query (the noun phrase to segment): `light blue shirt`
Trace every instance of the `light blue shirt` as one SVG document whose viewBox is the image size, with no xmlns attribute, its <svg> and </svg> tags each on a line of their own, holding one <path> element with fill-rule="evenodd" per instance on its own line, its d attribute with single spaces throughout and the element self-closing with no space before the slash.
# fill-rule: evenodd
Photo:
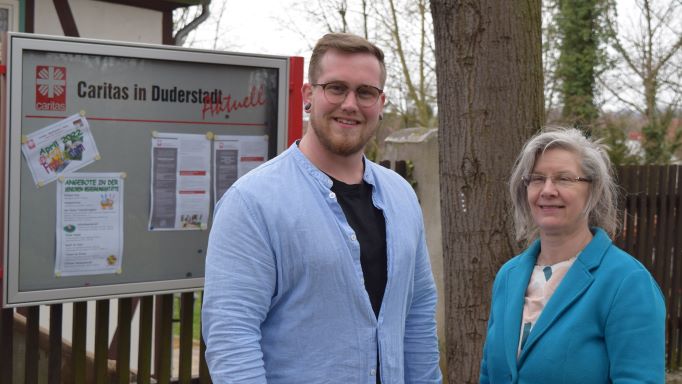
<svg viewBox="0 0 682 384">
<path fill-rule="evenodd" d="M 202 317 L 207 360 L 213 383 L 311 383 L 376 384 L 377 349 L 380 357 L 381 378 L 384 383 L 441 383 L 435 318 L 436 292 L 427 251 L 421 210 L 411 186 L 397 174 L 365 159 L 364 180 L 373 186 L 373 203 L 384 212 L 386 224 L 388 279 L 378 320 L 374 313 L 363 280 L 358 241 L 331 189 L 332 180 L 313 165 L 294 144 L 288 150 L 238 180 L 225 194 L 217 206 L 207 252 Z"/>
</svg>

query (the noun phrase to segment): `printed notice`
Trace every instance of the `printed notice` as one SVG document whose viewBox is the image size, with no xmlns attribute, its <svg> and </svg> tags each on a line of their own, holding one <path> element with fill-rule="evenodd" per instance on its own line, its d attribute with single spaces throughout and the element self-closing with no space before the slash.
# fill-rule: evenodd
<svg viewBox="0 0 682 384">
<path fill-rule="evenodd" d="M 266 161 L 268 152 L 268 135 L 250 136 L 224 135 L 216 135 L 214 139 L 214 194 L 216 202 L 220 199 L 225 192 L 237 179 Z"/>
<path fill-rule="evenodd" d="M 60 175 L 73 172 L 95 161 L 99 156 L 98 151 L 87 120 L 78 113 L 30 134 L 22 139 L 22 151 L 27 161 L 35 183 L 39 187 L 57 179 Z"/>
<path fill-rule="evenodd" d="M 151 175 L 151 203 L 149 225 L 149 230 L 189 230 L 206 229 L 209 215 L 210 195 L 210 141 L 205 135 L 197 134 L 182 134 L 158 133 L 152 138 Z"/>
<path fill-rule="evenodd" d="M 55 276 L 70 276 L 121 273 L 123 245 L 123 178 L 121 173 L 81 173 L 60 177 L 57 190 L 57 247 L 55 269 Z"/>
</svg>

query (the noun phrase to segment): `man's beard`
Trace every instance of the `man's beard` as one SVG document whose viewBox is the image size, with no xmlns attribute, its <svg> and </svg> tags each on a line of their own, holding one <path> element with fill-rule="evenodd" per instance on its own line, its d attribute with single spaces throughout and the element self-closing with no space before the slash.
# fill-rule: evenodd
<svg viewBox="0 0 682 384">
<path fill-rule="evenodd" d="M 372 128 L 366 127 L 365 130 L 360 132 L 360 135 L 333 135 L 328 124 L 322 129 L 316 122 L 317 119 L 311 119 L 310 125 L 319 141 L 327 150 L 336 155 L 343 156 L 350 156 L 362 152 L 369 141 L 375 134 L 378 127 L 378 123 Z"/>
</svg>

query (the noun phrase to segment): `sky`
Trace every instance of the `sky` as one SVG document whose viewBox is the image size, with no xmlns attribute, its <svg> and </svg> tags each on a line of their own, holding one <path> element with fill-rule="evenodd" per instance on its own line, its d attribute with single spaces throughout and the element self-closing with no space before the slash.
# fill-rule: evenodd
<svg viewBox="0 0 682 384">
<path fill-rule="evenodd" d="M 300 12 L 295 12 L 290 8 L 300 2 L 288 0 L 213 0 L 211 8 L 212 13 L 211 18 L 200 25 L 196 32 L 190 35 L 188 39 L 192 47 L 224 50 L 236 52 L 309 57 L 311 50 L 311 45 L 323 32 L 301 19 L 294 22 L 292 18 L 295 13 L 300 18 Z M 225 4 L 219 28 L 220 40 L 214 47 L 213 37 L 216 33 L 216 21 L 224 3 Z M 295 31 L 296 27 L 306 29 L 303 31 Z"/>
<path fill-rule="evenodd" d="M 326 32 L 318 24 L 308 19 L 305 10 L 317 9 L 318 5 L 317 1 L 330 1 L 328 0 L 212 0 L 211 10 L 212 14 L 210 18 L 199 26 L 197 30 L 190 35 L 185 45 L 198 48 L 222 50 L 235 52 L 265 54 L 284 56 L 301 56 L 308 60 L 315 41 Z M 625 30 L 633 27 L 637 18 L 637 9 L 632 0 L 616 0 L 618 5 L 619 21 Z M 607 109 L 618 109 L 623 106 L 605 92 L 602 94 L 607 98 L 602 101 Z M 216 29 L 221 39 L 215 43 Z M 220 24 L 215 23 L 220 18 Z"/>
<path fill-rule="evenodd" d="M 314 9 L 317 5 L 314 0 L 212 0 L 211 9 L 212 13 L 211 18 L 200 25 L 196 32 L 190 35 L 189 42 L 196 48 L 202 48 L 226 50 L 238 52 L 270 54 L 288 56 L 309 56 L 311 48 L 317 38 L 324 34 L 323 30 L 306 19 L 302 7 L 309 5 Z M 633 0 L 617 0 L 619 13 L 623 22 L 631 17 L 635 7 L 627 5 Z M 213 38 L 216 34 L 216 22 L 222 8 L 223 12 L 219 28 L 221 39 L 217 46 L 213 46 Z"/>
</svg>

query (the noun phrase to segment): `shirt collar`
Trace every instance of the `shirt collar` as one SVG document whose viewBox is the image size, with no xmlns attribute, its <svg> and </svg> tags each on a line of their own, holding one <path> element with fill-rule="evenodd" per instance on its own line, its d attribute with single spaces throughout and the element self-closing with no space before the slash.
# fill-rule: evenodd
<svg viewBox="0 0 682 384">
<path fill-rule="evenodd" d="M 316 180 L 327 189 L 331 189 L 333 182 L 331 178 L 321 171 L 303 154 L 298 145 L 301 140 L 297 140 L 289 148 L 298 164 Z M 372 170 L 372 164 L 363 153 L 363 161 L 364 167 L 363 180 L 368 183 L 374 186 L 374 176 Z"/>
<path fill-rule="evenodd" d="M 327 189 L 331 189 L 333 182 L 326 174 L 321 171 L 303 154 L 298 146 L 299 140 L 298 140 L 292 144 L 289 149 L 292 153 L 297 163 L 301 168 L 309 174 L 322 186 Z"/>
</svg>

